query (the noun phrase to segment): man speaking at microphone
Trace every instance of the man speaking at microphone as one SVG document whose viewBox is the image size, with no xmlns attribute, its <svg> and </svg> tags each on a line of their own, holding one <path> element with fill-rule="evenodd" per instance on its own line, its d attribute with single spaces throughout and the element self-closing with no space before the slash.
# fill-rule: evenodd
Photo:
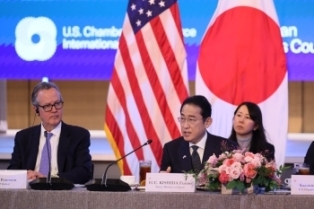
<svg viewBox="0 0 314 209">
<path fill-rule="evenodd" d="M 161 167 L 161 172 L 179 173 L 192 171 L 195 173 L 199 173 L 204 167 L 205 162 L 209 159 L 210 156 L 214 154 L 218 157 L 223 151 L 230 151 L 236 148 L 236 144 L 233 142 L 224 138 L 210 134 L 206 129 L 212 124 L 211 111 L 211 105 L 205 97 L 200 95 L 195 95 L 185 99 L 180 109 L 181 116 L 178 118 L 181 128 L 182 136 L 169 142 L 164 145 Z"/>
<path fill-rule="evenodd" d="M 24 169 L 28 170 L 27 175 L 28 179 L 31 180 L 42 177 L 48 177 L 49 171 L 51 166 L 51 176 L 57 176 L 69 180 L 75 184 L 83 184 L 92 178 L 92 164 L 89 150 L 90 142 L 90 133 L 86 129 L 76 126 L 68 125 L 62 121 L 63 109 L 63 100 L 59 89 L 57 85 L 51 82 L 43 82 L 36 85 L 32 92 L 31 99 L 34 111 L 41 118 L 41 124 L 20 131 L 16 133 L 14 148 L 8 169 Z"/>
</svg>

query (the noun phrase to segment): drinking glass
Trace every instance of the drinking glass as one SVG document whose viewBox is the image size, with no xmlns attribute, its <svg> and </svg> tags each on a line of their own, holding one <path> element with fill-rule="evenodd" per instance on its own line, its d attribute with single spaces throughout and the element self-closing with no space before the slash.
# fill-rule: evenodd
<svg viewBox="0 0 314 209">
<path fill-rule="evenodd" d="M 151 171 L 151 166 L 152 162 L 149 160 L 140 160 L 139 163 L 139 174 L 140 178 L 139 181 L 140 185 L 144 186 L 145 185 L 146 177 L 146 173 L 150 173 Z"/>
</svg>

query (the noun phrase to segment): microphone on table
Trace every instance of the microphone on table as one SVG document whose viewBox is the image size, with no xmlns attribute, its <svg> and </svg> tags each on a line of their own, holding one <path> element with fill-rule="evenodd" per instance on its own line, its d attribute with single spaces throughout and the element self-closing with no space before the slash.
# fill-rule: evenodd
<svg viewBox="0 0 314 209">
<path fill-rule="evenodd" d="M 35 190 L 71 190 L 74 186 L 74 184 L 70 181 L 66 179 L 58 178 L 52 178 L 51 175 L 51 153 L 50 146 L 46 146 L 47 150 L 48 158 L 49 163 L 48 172 L 47 178 L 38 178 L 34 180 L 29 183 L 30 187 Z M 47 131 L 46 132 L 45 130 L 44 135 L 47 140 Z"/>
<path fill-rule="evenodd" d="M 120 158 L 115 161 L 107 166 L 107 167 L 104 174 L 103 173 L 102 179 L 98 179 L 92 180 L 86 183 L 85 186 L 87 190 L 92 191 L 127 191 L 131 190 L 130 185 L 125 182 L 119 179 L 107 179 L 107 172 L 109 168 L 110 167 L 114 164 L 115 164 L 129 155 L 143 147 L 143 146 L 148 145 L 152 143 L 152 141 L 150 138 L 149 140 L 137 148 Z"/>
</svg>

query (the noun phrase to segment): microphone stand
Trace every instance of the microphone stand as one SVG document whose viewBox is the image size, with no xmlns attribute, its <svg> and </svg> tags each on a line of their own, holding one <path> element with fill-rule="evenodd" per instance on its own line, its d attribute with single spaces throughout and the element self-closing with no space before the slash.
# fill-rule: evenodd
<svg viewBox="0 0 314 209">
<path fill-rule="evenodd" d="M 87 190 L 92 191 L 128 191 L 131 189 L 129 185 L 123 181 L 119 180 L 121 179 L 107 179 L 107 172 L 109 168 L 110 167 L 126 157 L 131 154 L 138 150 L 144 146 L 152 143 L 152 140 L 149 140 L 143 144 L 139 147 L 110 164 L 107 167 L 104 174 L 103 175 L 101 180 L 92 180 L 89 182 L 85 184 Z"/>
<path fill-rule="evenodd" d="M 107 183 L 107 174 L 108 168 L 112 166 L 114 164 L 123 159 L 129 155 L 133 153 L 138 150 L 144 146 L 145 146 L 151 143 L 152 141 L 153 140 L 148 140 L 148 141 L 139 147 L 132 151 L 126 155 L 120 158 L 114 162 L 108 165 L 106 169 L 104 174 L 103 175 L 102 179 L 101 184 L 107 186 L 106 181 Z"/>
<path fill-rule="evenodd" d="M 66 179 L 60 178 L 52 178 L 51 173 L 51 146 L 47 146 L 47 151 L 49 163 L 49 169 L 48 173 L 47 178 L 38 178 L 30 182 L 29 185 L 32 188 L 30 189 L 39 190 L 71 190 L 74 186 L 74 184 L 70 181 Z M 47 141 L 47 133 L 45 130 L 44 135 Z"/>
</svg>

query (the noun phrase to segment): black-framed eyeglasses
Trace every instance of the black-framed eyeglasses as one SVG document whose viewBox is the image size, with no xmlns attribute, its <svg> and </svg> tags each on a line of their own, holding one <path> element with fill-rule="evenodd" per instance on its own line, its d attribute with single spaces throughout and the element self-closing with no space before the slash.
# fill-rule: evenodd
<svg viewBox="0 0 314 209">
<path fill-rule="evenodd" d="M 53 104 L 48 104 L 43 106 L 37 105 L 39 107 L 44 108 L 42 109 L 46 112 L 50 112 L 54 106 L 56 110 L 58 110 L 62 109 L 63 105 L 64 102 L 62 101 L 58 101 Z"/>
</svg>

